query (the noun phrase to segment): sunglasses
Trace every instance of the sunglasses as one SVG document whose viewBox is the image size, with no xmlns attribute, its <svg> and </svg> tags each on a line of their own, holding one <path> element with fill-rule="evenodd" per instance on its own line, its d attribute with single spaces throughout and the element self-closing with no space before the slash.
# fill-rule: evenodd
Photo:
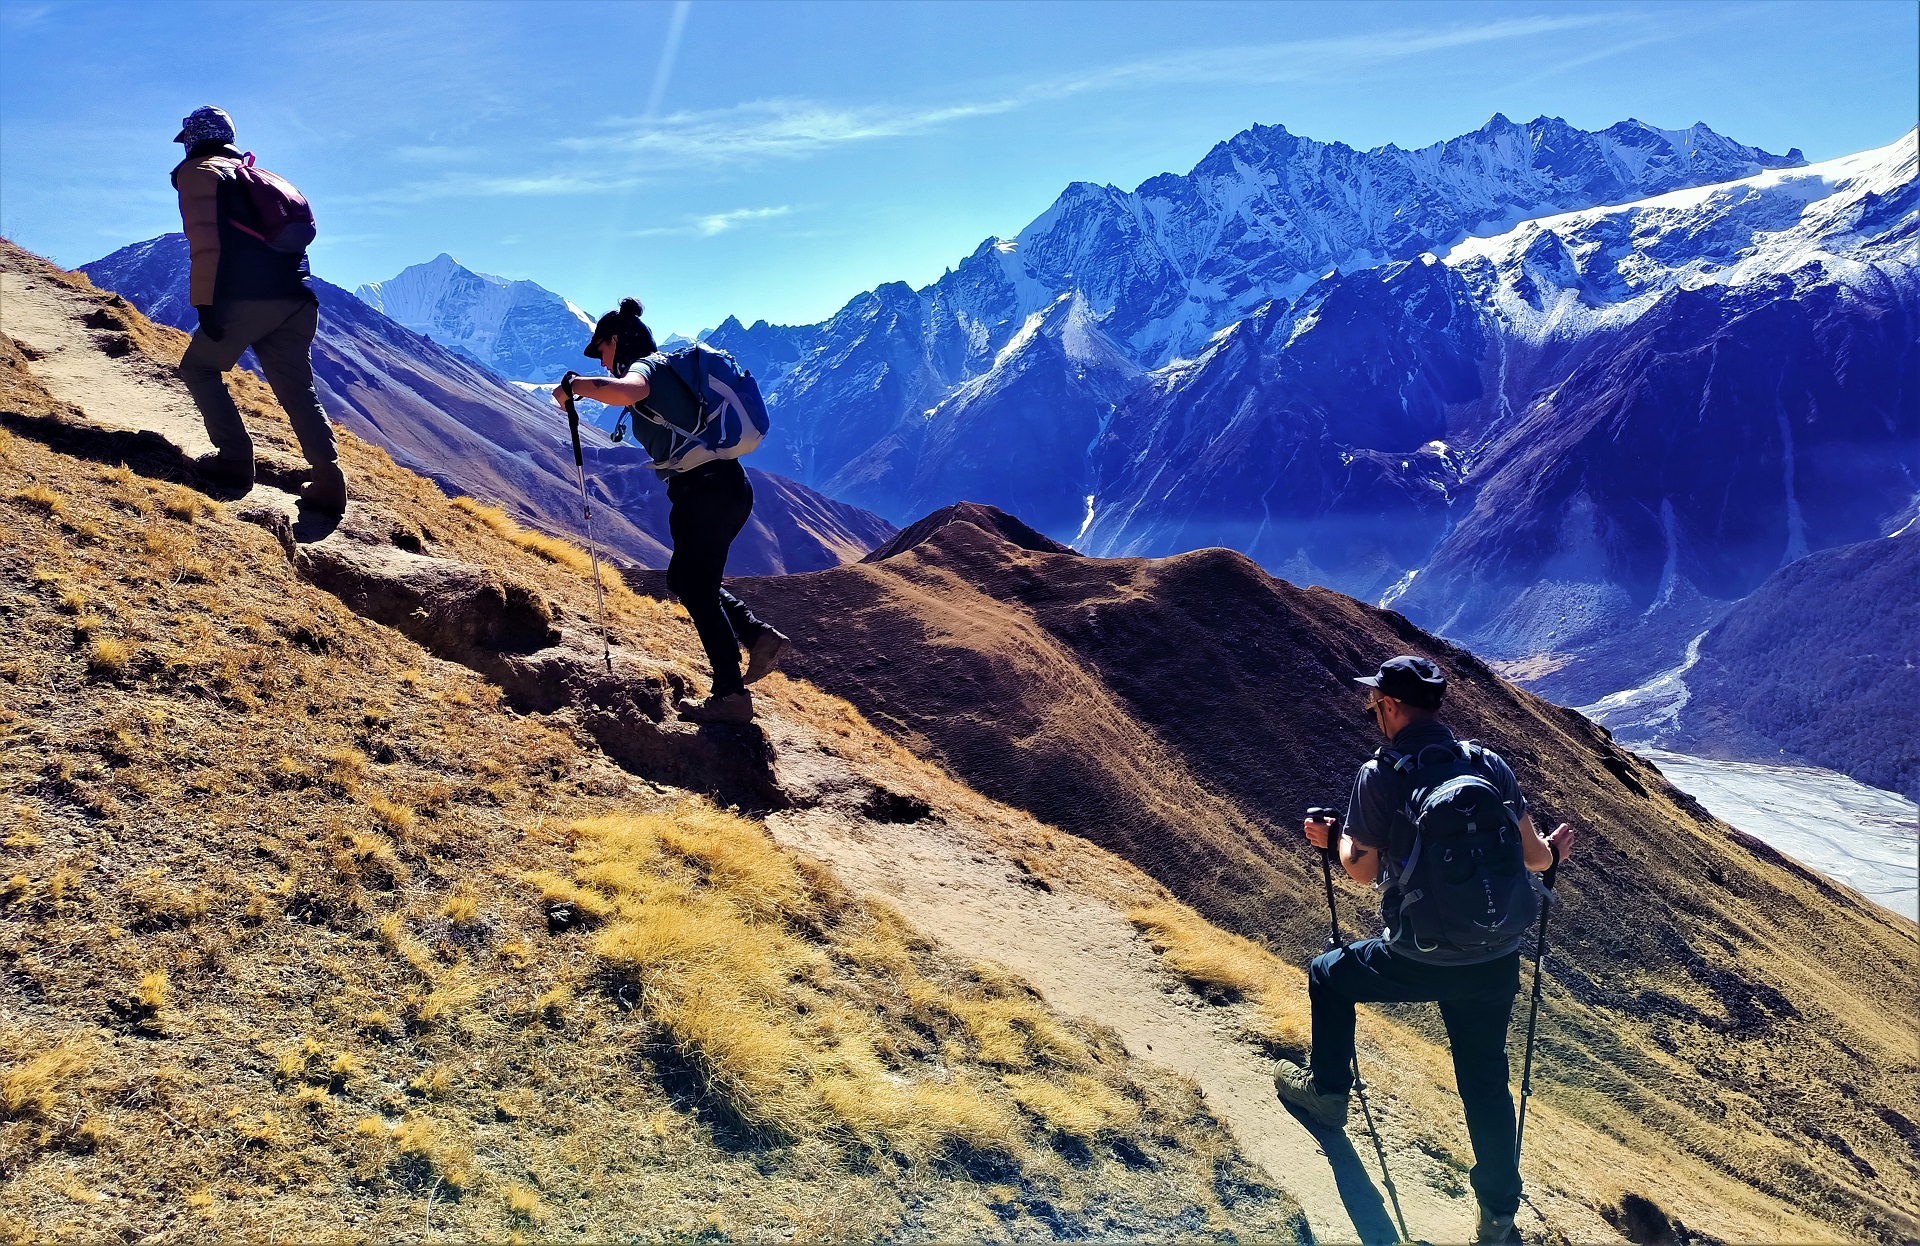
<svg viewBox="0 0 1920 1246">
<path fill-rule="evenodd" d="M 1365 713 L 1370 717 L 1375 716 L 1380 708 L 1385 704 L 1386 698 L 1370 694 L 1364 706 Z"/>
</svg>

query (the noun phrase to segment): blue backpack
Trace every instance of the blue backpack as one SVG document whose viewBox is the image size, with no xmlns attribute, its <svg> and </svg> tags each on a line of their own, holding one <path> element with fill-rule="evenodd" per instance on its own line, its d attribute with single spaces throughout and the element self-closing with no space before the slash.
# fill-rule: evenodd
<svg viewBox="0 0 1920 1246">
<path fill-rule="evenodd" d="M 716 460 L 738 458 L 756 449 L 769 429 L 769 419 L 756 381 L 725 352 L 699 342 L 654 355 L 654 377 L 659 378 L 662 363 L 687 389 L 695 399 L 696 416 L 691 427 L 665 417 L 649 403 L 636 404 L 626 410 L 645 419 L 651 427 L 636 423 L 632 431 L 636 442 L 650 453 L 655 470 L 667 476 Z M 625 439 L 626 416 L 624 412 L 610 437 L 617 442 Z"/>
<path fill-rule="evenodd" d="M 1525 866 L 1518 821 L 1483 766 L 1484 748 L 1468 740 L 1454 746 L 1430 745 L 1416 756 L 1380 749 L 1376 761 L 1411 784 L 1401 815 L 1414 832 L 1402 858 L 1387 853 L 1389 870 L 1399 893 L 1399 910 L 1390 923 L 1396 937 L 1418 951 L 1491 952 L 1522 938 L 1536 917 L 1540 901 L 1531 872 Z"/>
</svg>

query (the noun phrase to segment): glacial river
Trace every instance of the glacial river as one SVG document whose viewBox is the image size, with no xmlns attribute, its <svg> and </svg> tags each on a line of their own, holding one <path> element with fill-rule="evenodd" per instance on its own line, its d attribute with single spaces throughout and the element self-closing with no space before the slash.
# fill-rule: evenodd
<svg viewBox="0 0 1920 1246">
<path fill-rule="evenodd" d="M 1813 869 L 1847 885 L 1895 913 L 1920 922 L 1920 806 L 1898 795 L 1862 784 L 1845 775 L 1817 768 L 1713 760 L 1642 747 L 1638 753 L 1656 765 L 1673 785 L 1690 794 L 1717 817 Z"/>
</svg>

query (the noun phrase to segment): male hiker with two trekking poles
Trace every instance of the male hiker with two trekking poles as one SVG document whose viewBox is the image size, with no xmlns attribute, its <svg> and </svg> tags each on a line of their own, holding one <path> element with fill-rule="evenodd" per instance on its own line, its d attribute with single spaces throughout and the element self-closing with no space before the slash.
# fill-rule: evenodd
<svg viewBox="0 0 1920 1246">
<path fill-rule="evenodd" d="M 1564 823 L 1544 838 L 1536 832 L 1514 773 L 1498 754 L 1456 736 L 1437 716 L 1447 681 L 1437 665 L 1425 658 L 1399 655 L 1356 681 L 1368 688 L 1366 712 L 1388 741 L 1356 776 L 1345 825 L 1335 845 L 1336 814 L 1314 808 L 1303 825 L 1304 836 L 1322 853 L 1330 911 L 1334 903 L 1328 859 L 1336 849 L 1342 866 L 1356 882 L 1381 885 L 1384 934 L 1349 944 L 1339 938 L 1336 912 L 1329 949 L 1307 967 L 1313 1048 L 1306 1068 L 1281 1060 L 1274 1084 L 1281 1100 L 1322 1125 L 1343 1129 L 1355 1076 L 1355 1004 L 1366 1002 L 1436 1002 L 1444 1020 L 1476 1163 L 1469 1174 L 1480 1212 L 1475 1242 L 1511 1242 L 1522 1191 L 1506 1043 L 1513 1002 L 1520 988 L 1520 948 L 1537 915 L 1542 952 L 1553 873 L 1573 848 L 1574 830 Z M 1521 1128 L 1534 1038 L 1530 1019 Z M 1540 985 L 1537 961 L 1532 1004 L 1537 1012 Z M 1534 873 L 1546 873 L 1545 893 L 1534 883 Z"/>
</svg>

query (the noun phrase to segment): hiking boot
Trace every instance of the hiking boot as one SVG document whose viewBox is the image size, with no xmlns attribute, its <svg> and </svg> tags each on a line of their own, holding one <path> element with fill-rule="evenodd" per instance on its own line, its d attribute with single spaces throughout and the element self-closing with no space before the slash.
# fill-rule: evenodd
<svg viewBox="0 0 1920 1246">
<path fill-rule="evenodd" d="M 1280 1060 L 1273 1080 L 1280 1101 L 1300 1110 L 1314 1121 L 1335 1129 L 1344 1129 L 1348 1108 L 1347 1093 L 1331 1094 L 1322 1092 L 1314 1081 L 1310 1071 L 1285 1060 Z"/>
<path fill-rule="evenodd" d="M 1481 1205 L 1474 1243 L 1517 1243 L 1519 1239 L 1514 1228 L 1515 1214 L 1496 1214 Z"/>
<path fill-rule="evenodd" d="M 682 699 L 676 703 L 676 712 L 682 720 L 703 724 L 743 724 L 751 722 L 754 716 L 753 701 L 750 693 L 743 691 L 722 696 L 710 696 L 702 700 Z"/>
<path fill-rule="evenodd" d="M 775 670 L 785 653 L 791 646 L 790 638 L 769 626 L 748 649 L 748 661 L 742 677 L 744 683 L 752 684 Z"/>
<path fill-rule="evenodd" d="M 347 505 L 347 491 L 345 477 L 337 463 L 315 465 L 314 479 L 300 489 L 299 496 L 300 505 L 328 514 L 343 515 Z"/>
<path fill-rule="evenodd" d="M 193 461 L 196 474 L 207 483 L 216 487 L 250 490 L 254 483 L 254 461 L 251 454 L 231 454 L 216 452 L 200 456 Z"/>
</svg>

